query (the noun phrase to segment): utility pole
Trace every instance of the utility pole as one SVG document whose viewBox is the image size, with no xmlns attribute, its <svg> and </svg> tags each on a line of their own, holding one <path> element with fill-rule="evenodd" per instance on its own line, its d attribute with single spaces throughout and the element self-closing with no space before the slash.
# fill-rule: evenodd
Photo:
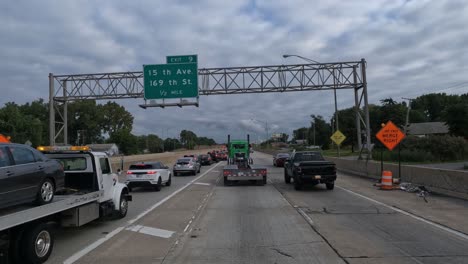
<svg viewBox="0 0 468 264">
<path fill-rule="evenodd" d="M 406 116 L 406 120 L 404 130 L 405 136 L 407 133 L 407 129 L 409 125 L 409 115 L 411 108 L 411 101 L 415 99 L 411 98 L 406 98 L 402 97 L 402 99 L 407 100 L 408 100 L 407 112 Z"/>
</svg>

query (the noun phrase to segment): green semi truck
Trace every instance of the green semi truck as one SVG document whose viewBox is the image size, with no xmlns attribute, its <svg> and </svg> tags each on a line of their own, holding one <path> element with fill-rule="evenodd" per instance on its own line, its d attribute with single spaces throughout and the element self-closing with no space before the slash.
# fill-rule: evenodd
<svg viewBox="0 0 468 264">
<path fill-rule="evenodd" d="M 259 185 L 264 185 L 267 181 L 267 170 L 265 166 L 259 166 L 253 164 L 253 159 L 250 157 L 251 151 L 250 137 L 247 134 L 247 140 L 231 140 L 228 134 L 228 142 L 227 147 L 228 157 L 227 164 L 223 170 L 224 185 L 231 185 L 237 182 L 242 181 L 248 181 L 255 182 Z"/>
</svg>

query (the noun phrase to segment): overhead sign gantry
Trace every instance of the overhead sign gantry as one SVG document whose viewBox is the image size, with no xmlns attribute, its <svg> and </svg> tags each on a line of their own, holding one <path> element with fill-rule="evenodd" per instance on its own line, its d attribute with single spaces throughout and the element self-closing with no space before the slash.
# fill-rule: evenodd
<svg viewBox="0 0 468 264">
<path fill-rule="evenodd" d="M 353 89 L 354 93 L 356 124 L 358 145 L 361 149 L 363 137 L 365 142 L 365 148 L 371 154 L 371 137 L 370 132 L 366 74 L 366 62 L 363 58 L 359 61 L 260 66 L 213 68 L 198 68 L 198 58 L 192 54 L 182 56 L 168 56 L 163 66 L 154 66 L 147 65 L 149 71 L 102 73 L 62 75 L 49 74 L 49 88 L 50 118 L 50 144 L 55 145 L 57 140 L 68 143 L 67 128 L 67 103 L 71 101 L 90 99 L 97 100 L 107 100 L 133 98 L 147 98 L 140 106 L 144 108 L 194 105 L 198 106 L 198 95 L 222 95 L 256 93 L 288 92 Z M 146 84 L 157 86 L 162 83 L 161 87 L 145 95 Z M 189 102 L 190 97 L 195 96 L 196 102 Z M 185 83 L 186 91 L 178 86 Z M 151 74 L 156 73 L 145 79 L 145 74 Z M 179 70 L 180 76 L 174 75 Z M 362 125 L 365 132 L 361 130 Z"/>
</svg>

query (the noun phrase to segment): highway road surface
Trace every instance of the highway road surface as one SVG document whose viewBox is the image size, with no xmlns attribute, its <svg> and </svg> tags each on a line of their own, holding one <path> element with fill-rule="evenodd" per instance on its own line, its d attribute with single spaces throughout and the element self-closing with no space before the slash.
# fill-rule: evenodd
<svg viewBox="0 0 468 264">
<path fill-rule="evenodd" d="M 402 210 L 388 203 L 396 193 L 384 193 L 388 200 L 379 201 L 375 196 L 369 197 L 365 191 L 353 186 L 353 177 L 339 174 L 335 189 L 331 191 L 320 185 L 296 192 L 292 185 L 283 183 L 283 168 L 273 168 L 271 155 L 255 153 L 253 158 L 256 164 L 264 164 L 268 166 L 269 183 L 263 187 L 246 184 L 224 187 L 221 180 L 223 162 L 202 168 L 202 174 L 174 178 L 172 187 L 163 188 L 161 192 L 146 190 L 135 190 L 132 194 L 134 198 L 127 218 L 116 221 L 101 221 L 76 229 L 61 229 L 49 263 L 237 263 L 427 263 L 468 263 L 468 237 L 466 230 L 468 201 L 451 200 L 435 203 L 441 206 L 419 211 L 418 206 L 426 206 L 424 202 L 416 200 L 415 205 L 402 202 L 402 206 L 414 206 L 414 210 Z M 429 220 L 438 217 L 444 217 L 443 210 L 449 210 L 454 220 L 448 225 L 440 225 Z M 410 197 L 416 199 L 414 195 L 401 192 L 402 197 Z M 422 212 L 419 216 L 407 211 Z"/>
</svg>

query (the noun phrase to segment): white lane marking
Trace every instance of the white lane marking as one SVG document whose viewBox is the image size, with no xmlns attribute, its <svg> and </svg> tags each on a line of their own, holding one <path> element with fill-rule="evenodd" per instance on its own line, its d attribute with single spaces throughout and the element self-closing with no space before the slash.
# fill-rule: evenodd
<svg viewBox="0 0 468 264">
<path fill-rule="evenodd" d="M 133 219 L 128 221 L 126 226 L 120 227 L 117 228 L 108 234 L 104 237 L 97 240 L 88 246 L 77 252 L 63 262 L 65 264 L 71 264 L 78 260 L 114 236 L 119 233 L 127 227 L 137 221 L 156 208 L 180 192 L 208 173 L 222 163 L 217 163 L 216 165 L 205 172 L 201 175 L 191 181 L 166 197 L 162 200 L 143 212 Z"/>
<path fill-rule="evenodd" d="M 104 237 L 97 240 L 91 244 L 87 247 L 85 249 L 91 248 L 92 249 L 96 248 L 100 245 L 108 240 L 117 234 L 124 230 L 124 227 L 121 227 L 117 228 L 108 234 Z M 69 258 L 64 261 L 63 263 L 66 264 L 71 264 L 80 259 L 80 258 L 91 250 L 90 250 L 86 252 L 85 253 L 83 249 L 82 251 L 76 253 Z M 83 254 L 79 254 L 83 252 L 84 252 Z"/>
<path fill-rule="evenodd" d="M 199 185 L 203 185 L 208 186 L 212 184 L 209 183 L 197 182 L 193 183 Z"/>
<path fill-rule="evenodd" d="M 136 232 L 153 236 L 165 238 L 170 238 L 175 232 L 167 230 L 160 229 L 156 228 L 139 225 L 134 225 L 136 226 L 131 226 L 126 228 L 125 230 Z"/>
<path fill-rule="evenodd" d="M 360 197 L 370 201 L 388 208 L 407 216 L 411 217 L 415 219 L 440 229 L 455 235 L 466 240 L 468 240 L 468 235 L 450 228 L 444 226 L 428 220 L 408 212 L 387 204 L 378 201 L 360 194 L 339 186 L 335 186 L 343 190 Z"/>
</svg>

